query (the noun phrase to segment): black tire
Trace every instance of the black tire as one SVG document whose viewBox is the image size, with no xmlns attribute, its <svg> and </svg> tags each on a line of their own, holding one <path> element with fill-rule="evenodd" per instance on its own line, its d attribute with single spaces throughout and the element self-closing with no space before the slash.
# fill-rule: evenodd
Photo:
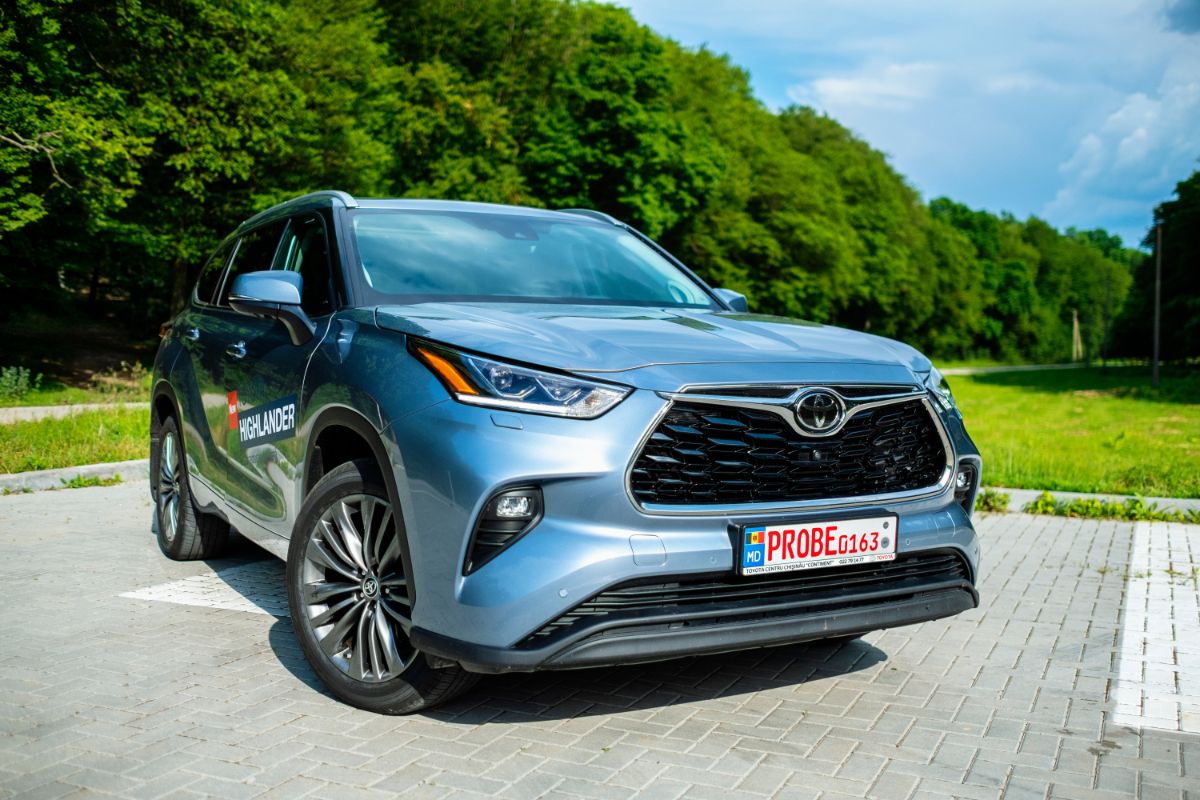
<svg viewBox="0 0 1200 800">
<path fill-rule="evenodd" d="M 229 537 L 229 525 L 217 516 L 203 513 L 195 507 L 190 487 L 183 441 L 177 422 L 172 416 L 161 423 L 156 449 L 152 456 L 157 542 L 163 553 L 173 560 L 191 560 L 216 558 L 223 552 Z"/>
<path fill-rule="evenodd" d="M 322 477 L 304 502 L 291 540 L 287 565 L 287 584 L 291 621 L 306 659 L 330 691 L 345 703 L 376 713 L 396 715 L 419 711 L 449 700 L 468 690 L 479 678 L 456 665 L 434 668 L 408 641 L 407 632 L 411 627 L 411 600 L 400 551 L 403 523 L 394 512 L 380 473 L 372 462 L 359 460 L 342 464 Z"/>
</svg>

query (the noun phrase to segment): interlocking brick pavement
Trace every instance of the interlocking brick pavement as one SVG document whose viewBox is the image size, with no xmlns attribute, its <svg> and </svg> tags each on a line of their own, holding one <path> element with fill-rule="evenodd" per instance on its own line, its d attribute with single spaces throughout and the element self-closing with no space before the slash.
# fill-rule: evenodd
<svg viewBox="0 0 1200 800">
<path fill-rule="evenodd" d="M 624 668 L 486 678 L 468 697 L 428 714 L 389 719 L 350 709 L 324 694 L 299 652 L 280 604 L 282 565 L 246 545 L 223 561 L 177 564 L 161 557 L 147 529 L 151 511 L 144 482 L 0 499 L 0 796 L 287 797 L 717 798 L 724 800 L 775 798 L 1200 798 L 1200 736 L 1194 733 L 1196 638 L 1197 615 L 1195 567 L 1200 566 L 1200 527 L 1007 515 L 979 519 L 985 554 L 981 608 L 948 620 L 873 634 L 849 645 L 814 644 Z"/>
</svg>

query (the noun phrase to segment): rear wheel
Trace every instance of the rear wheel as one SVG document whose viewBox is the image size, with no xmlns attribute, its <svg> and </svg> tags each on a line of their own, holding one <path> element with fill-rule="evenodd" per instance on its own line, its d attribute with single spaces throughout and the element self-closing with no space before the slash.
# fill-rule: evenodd
<svg viewBox="0 0 1200 800">
<path fill-rule="evenodd" d="M 154 456 L 157 541 L 163 553 L 173 560 L 189 560 L 213 558 L 219 556 L 226 544 L 229 534 L 229 525 L 216 516 L 202 513 L 194 506 L 189 482 L 184 448 L 177 421 L 169 416 L 162 424 L 156 452 Z"/>
<path fill-rule="evenodd" d="M 340 465 L 322 478 L 304 504 L 289 549 L 287 579 L 291 619 L 303 651 L 315 671 L 334 695 L 351 705 L 384 714 L 411 713 L 448 700 L 467 690 L 478 677 L 455 666 L 434 669 L 410 641 L 412 597 L 401 554 L 402 527 L 376 467 L 365 460 Z"/>
</svg>

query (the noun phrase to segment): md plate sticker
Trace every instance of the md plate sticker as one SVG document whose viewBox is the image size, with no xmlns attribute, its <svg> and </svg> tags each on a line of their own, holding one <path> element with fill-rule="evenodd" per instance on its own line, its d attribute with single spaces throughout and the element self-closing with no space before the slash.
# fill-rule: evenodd
<svg viewBox="0 0 1200 800">
<path fill-rule="evenodd" d="M 292 395 L 272 402 L 242 411 L 237 410 L 237 394 L 235 390 L 228 395 L 230 428 L 238 430 L 240 443 L 247 447 L 278 441 L 295 435 L 296 396 Z"/>
</svg>

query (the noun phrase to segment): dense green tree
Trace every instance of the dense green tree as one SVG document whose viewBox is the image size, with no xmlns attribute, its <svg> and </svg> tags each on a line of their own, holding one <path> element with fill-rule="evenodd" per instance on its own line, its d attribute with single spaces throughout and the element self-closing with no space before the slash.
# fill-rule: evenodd
<svg viewBox="0 0 1200 800">
<path fill-rule="evenodd" d="M 1155 225 L 1162 228 L 1161 303 L 1161 357 L 1167 360 L 1195 359 L 1200 356 L 1200 215 L 1200 170 L 1177 184 L 1174 198 L 1156 206 L 1154 214 Z M 1148 358 L 1152 353 L 1154 307 L 1155 259 L 1153 252 L 1137 263 L 1128 302 L 1124 307 L 1118 324 L 1118 353 L 1125 355 Z M 1156 247 L 1156 232 L 1152 227 L 1142 244 L 1149 249 Z"/>
<path fill-rule="evenodd" d="M 1063 359 L 1070 355 L 1072 321 L 1078 316 L 1087 357 L 1101 356 L 1139 258 L 1104 231 L 1056 231 L 1042 221 L 976 211 L 943 198 L 926 204 L 882 154 L 827 116 L 799 106 L 773 113 L 753 96 L 747 74 L 718 53 L 680 47 L 611 5 L 567 0 L 351 0 L 334 6 L 309 0 L 21 0 L 0 8 L 0 283 L 0 303 L 86 301 L 117 308 L 131 324 L 155 323 L 183 298 L 191 272 L 234 223 L 274 201 L 316 188 L 340 188 L 362 195 L 426 196 L 608 211 L 656 237 L 713 283 L 746 292 L 755 310 L 830 322 L 900 337 L 943 357 L 982 355 L 1011 359 Z M 1181 183 L 1180 200 L 1159 209 L 1178 249 L 1170 257 L 1173 277 L 1197 244 L 1186 236 L 1195 192 Z M 1193 336 L 1195 282 L 1183 275 L 1171 309 L 1182 337 Z"/>
</svg>

